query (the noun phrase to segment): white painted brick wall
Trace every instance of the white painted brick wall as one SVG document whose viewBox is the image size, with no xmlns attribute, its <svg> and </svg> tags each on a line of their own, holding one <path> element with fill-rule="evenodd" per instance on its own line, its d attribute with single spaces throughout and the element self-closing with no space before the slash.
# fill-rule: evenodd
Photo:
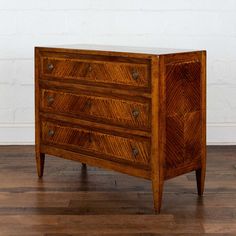
<svg viewBox="0 0 236 236">
<path fill-rule="evenodd" d="M 229 144 L 236 143 L 236 0 L 230 0 L 119 0 L 22 0 L 0 0 L 0 144 L 22 144 L 34 142 L 34 81 L 33 54 L 35 45 L 47 45 L 77 43 L 88 43 L 158 47 L 208 49 L 208 143 Z"/>
</svg>

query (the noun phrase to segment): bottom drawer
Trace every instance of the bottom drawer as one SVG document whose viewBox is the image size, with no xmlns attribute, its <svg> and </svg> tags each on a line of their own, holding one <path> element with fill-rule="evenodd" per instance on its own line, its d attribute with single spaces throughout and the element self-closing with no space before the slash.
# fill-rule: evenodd
<svg viewBox="0 0 236 236">
<path fill-rule="evenodd" d="M 92 130 L 85 128 L 72 127 L 68 124 L 62 124 L 46 121 L 42 121 L 42 140 L 44 144 L 62 146 L 67 149 L 85 152 L 90 155 L 93 155 L 97 157 L 112 159 L 116 161 L 130 162 L 140 164 L 148 165 L 150 160 L 150 141 L 145 139 L 145 140 L 138 138 L 139 139 L 132 138 L 128 138 L 115 135 Z"/>
</svg>

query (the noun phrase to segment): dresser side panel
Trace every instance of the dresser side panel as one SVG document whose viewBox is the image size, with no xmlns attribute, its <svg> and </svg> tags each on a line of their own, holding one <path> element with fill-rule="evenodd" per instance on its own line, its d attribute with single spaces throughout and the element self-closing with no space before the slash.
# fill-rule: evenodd
<svg viewBox="0 0 236 236">
<path fill-rule="evenodd" d="M 203 146 L 202 141 L 204 135 L 204 123 L 202 119 L 204 111 L 205 110 L 202 105 L 204 103 L 202 94 L 206 92 L 202 87 L 202 61 L 201 52 L 198 53 L 182 54 L 171 56 L 167 56 L 165 60 L 165 88 L 166 98 L 165 102 L 166 110 L 166 115 L 165 122 L 166 128 L 165 165 L 166 169 L 165 174 L 166 179 L 191 171 L 199 169 L 202 163 L 202 150 Z"/>
</svg>

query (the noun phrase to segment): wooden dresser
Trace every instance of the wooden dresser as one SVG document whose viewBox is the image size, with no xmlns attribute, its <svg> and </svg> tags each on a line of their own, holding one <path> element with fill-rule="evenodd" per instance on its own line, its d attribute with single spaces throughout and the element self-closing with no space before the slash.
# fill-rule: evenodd
<svg viewBox="0 0 236 236">
<path fill-rule="evenodd" d="M 196 172 L 197 189 L 199 196 L 203 194 L 206 165 L 206 51 L 191 51 L 149 48 L 134 48 L 88 45 L 74 45 L 59 47 L 35 47 L 35 98 L 36 138 L 36 158 L 38 174 L 41 178 L 43 174 L 45 154 L 52 155 L 81 162 L 81 163 L 114 170 L 134 176 L 150 179 L 152 183 L 154 206 L 156 212 L 160 212 L 163 186 L 165 180 L 193 171 Z"/>
</svg>

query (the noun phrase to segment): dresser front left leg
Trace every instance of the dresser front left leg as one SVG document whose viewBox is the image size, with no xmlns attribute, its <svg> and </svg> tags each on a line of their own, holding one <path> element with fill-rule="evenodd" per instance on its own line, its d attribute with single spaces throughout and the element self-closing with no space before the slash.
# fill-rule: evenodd
<svg viewBox="0 0 236 236">
<path fill-rule="evenodd" d="M 43 175 L 44 170 L 45 154 L 43 153 L 36 152 L 36 158 L 37 170 L 38 176 L 40 179 Z"/>
<path fill-rule="evenodd" d="M 197 185 L 198 195 L 201 196 L 203 195 L 204 190 L 205 178 L 206 168 L 203 168 L 196 170 L 196 177 Z"/>
<path fill-rule="evenodd" d="M 157 180 L 153 179 L 152 181 L 152 185 L 153 197 L 155 213 L 157 214 L 160 213 L 162 200 L 163 186 L 163 182 L 161 183 Z"/>
</svg>

